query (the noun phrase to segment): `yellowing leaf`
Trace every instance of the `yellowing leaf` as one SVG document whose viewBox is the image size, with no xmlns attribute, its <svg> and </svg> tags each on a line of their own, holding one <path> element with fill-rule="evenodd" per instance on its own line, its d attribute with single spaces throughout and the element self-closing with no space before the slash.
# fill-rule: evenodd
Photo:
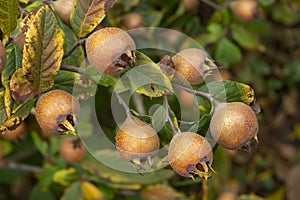
<svg viewBox="0 0 300 200">
<path fill-rule="evenodd" d="M 96 186 L 89 182 L 85 181 L 81 183 L 81 187 L 83 194 L 84 200 L 104 200 L 103 194 L 102 193 Z"/>
<path fill-rule="evenodd" d="M 64 169 L 56 171 L 53 177 L 53 181 L 56 183 L 58 183 L 64 186 L 69 186 L 71 182 L 72 182 L 77 179 L 78 179 L 78 174 L 77 176 L 76 169 L 74 168 L 67 168 L 69 169 Z"/>
<path fill-rule="evenodd" d="M 55 77 L 59 71 L 62 59 L 64 53 L 63 49 L 64 45 L 64 34 L 59 26 L 57 21 L 52 11 L 49 6 L 45 5 L 40 7 L 25 18 L 21 24 L 22 32 L 26 34 L 23 52 L 22 66 L 23 72 L 23 78 L 27 81 L 19 79 L 19 81 L 26 83 L 32 90 L 36 95 L 49 89 L 53 86 Z M 36 96 L 31 96 L 23 100 L 25 101 Z M 21 94 L 17 93 L 18 96 L 24 96 Z"/>
<path fill-rule="evenodd" d="M 104 18 L 109 9 L 114 5 L 115 1 L 116 0 L 75 0 L 74 3 L 74 8 L 71 14 L 70 19 L 71 25 L 75 33 L 80 37 L 84 37 L 92 31 Z"/>
<path fill-rule="evenodd" d="M 15 28 L 17 24 L 18 12 L 18 0 L 0 0 L 0 27 L 3 32 L 5 35 L 9 35 Z"/>
<path fill-rule="evenodd" d="M 19 104 L 21 104 L 25 102 L 30 99 L 34 98 L 39 92 L 35 90 L 32 88 L 32 84 L 28 81 L 23 73 L 23 72 L 22 68 L 18 68 L 20 69 L 16 70 L 12 77 L 10 81 L 10 86 L 12 98 Z"/>
</svg>

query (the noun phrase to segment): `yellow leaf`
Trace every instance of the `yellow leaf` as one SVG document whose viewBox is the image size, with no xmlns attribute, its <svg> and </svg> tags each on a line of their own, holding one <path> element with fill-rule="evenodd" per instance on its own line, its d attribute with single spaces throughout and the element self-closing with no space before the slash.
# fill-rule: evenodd
<svg viewBox="0 0 300 200">
<path fill-rule="evenodd" d="M 106 198 L 104 198 L 102 193 L 96 186 L 89 182 L 85 181 L 81 183 L 81 187 L 83 194 L 84 200 L 103 200 Z"/>
</svg>

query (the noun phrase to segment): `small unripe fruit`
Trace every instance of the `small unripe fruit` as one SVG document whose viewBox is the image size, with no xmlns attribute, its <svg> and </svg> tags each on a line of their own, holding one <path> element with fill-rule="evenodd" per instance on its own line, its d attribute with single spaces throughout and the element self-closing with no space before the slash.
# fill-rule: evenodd
<svg viewBox="0 0 300 200">
<path fill-rule="evenodd" d="M 216 142 L 222 146 L 228 149 L 237 149 L 249 145 L 249 143 L 252 138 L 256 138 L 256 135 L 258 131 L 258 122 L 256 116 L 251 107 L 243 103 L 239 102 L 234 102 L 230 103 L 221 103 L 216 106 L 215 110 L 210 123 L 210 130 L 211 134 Z"/>
<path fill-rule="evenodd" d="M 124 123 L 121 126 L 117 133 L 116 138 L 116 147 L 120 154 L 122 158 L 128 161 L 137 161 L 154 156 L 157 152 L 159 148 L 160 144 L 159 138 L 155 130 L 151 126 L 137 118 L 128 117 Z M 138 162 L 134 164 L 139 164 Z"/>
<path fill-rule="evenodd" d="M 70 163 L 77 163 L 83 160 L 84 157 L 86 153 L 86 149 L 85 149 L 84 145 L 80 139 L 76 137 L 69 137 L 65 139 L 64 139 L 61 145 L 60 152 L 60 156 L 66 161 Z"/>
<path fill-rule="evenodd" d="M 39 99 L 36 106 L 36 116 L 38 123 L 42 129 L 46 134 L 56 135 L 69 134 L 75 134 L 76 132 L 75 128 L 78 122 L 80 113 L 80 105 L 76 98 L 70 94 L 62 90 L 52 90 L 42 95 Z"/>
<path fill-rule="evenodd" d="M 231 2 L 231 7 L 234 13 L 240 20 L 245 21 L 250 21 L 254 18 L 256 10 L 257 10 L 258 5 L 256 1 L 254 0 L 237 0 L 239 1 L 235 1 Z"/>
<path fill-rule="evenodd" d="M 92 34 L 88 38 L 86 42 L 86 47 L 87 57 L 91 65 L 100 72 L 109 75 L 113 76 L 117 76 L 124 72 L 128 67 L 135 63 L 135 51 L 136 47 L 134 41 L 129 34 L 121 29 L 113 27 L 107 27 L 109 28 L 104 28 L 97 31 Z"/>
<path fill-rule="evenodd" d="M 73 0 L 58 0 L 53 2 L 53 6 L 55 10 L 58 14 L 62 20 L 65 24 L 70 25 L 70 16 L 74 7 L 74 5 Z"/>
<path fill-rule="evenodd" d="M 26 127 L 25 122 L 22 122 L 17 128 L 13 130 L 9 130 L 3 135 L 1 136 L 6 140 L 11 141 L 15 141 L 20 138 L 21 138 L 24 133 L 25 133 L 26 129 Z"/>
<path fill-rule="evenodd" d="M 179 52 L 175 55 L 172 58 L 173 64 L 174 62 L 175 69 L 181 76 L 191 84 L 193 85 L 202 83 L 205 76 L 213 70 L 217 68 L 217 67 L 213 62 L 213 61 L 209 59 L 208 54 L 203 50 L 195 48 L 188 48 L 190 49 L 185 49 Z"/>
<path fill-rule="evenodd" d="M 133 29 L 141 27 L 144 25 L 144 20 L 142 16 L 140 14 L 136 13 L 130 13 L 126 15 L 125 15 L 123 19 L 123 23 L 125 28 L 128 29 Z"/>
<path fill-rule="evenodd" d="M 194 178 L 194 175 L 197 175 L 206 179 L 210 176 L 208 170 L 211 166 L 213 158 L 212 149 L 210 145 L 206 139 L 200 135 L 192 132 L 184 132 L 180 133 L 177 133 L 172 139 L 170 143 L 168 154 L 169 163 L 174 171 L 180 175 L 186 177 Z"/>
</svg>

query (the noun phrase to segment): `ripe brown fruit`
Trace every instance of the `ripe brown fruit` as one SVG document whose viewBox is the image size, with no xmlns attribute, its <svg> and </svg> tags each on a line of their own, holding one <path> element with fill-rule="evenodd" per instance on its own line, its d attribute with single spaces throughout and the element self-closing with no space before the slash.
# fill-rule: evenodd
<svg viewBox="0 0 300 200">
<path fill-rule="evenodd" d="M 70 25 L 70 16 L 74 7 L 74 5 L 73 0 L 58 0 L 53 2 L 53 6 L 55 10 L 58 14 L 62 20 L 65 24 Z"/>
<path fill-rule="evenodd" d="M 183 105 L 185 107 L 191 107 L 195 106 L 195 99 L 194 101 L 195 95 L 190 93 L 183 90 L 180 90 L 178 94 L 178 98 L 180 105 Z"/>
<path fill-rule="evenodd" d="M 133 29 L 141 27 L 144 25 L 144 20 L 143 16 L 137 13 L 133 13 L 135 12 L 128 14 L 123 17 L 123 23 L 125 28 L 128 29 Z"/>
<path fill-rule="evenodd" d="M 245 21 L 250 21 L 254 18 L 256 10 L 257 10 L 258 4 L 256 1 L 257 0 L 238 0 L 236 1 L 232 1 L 230 5 L 234 13 L 240 20 Z"/>
<path fill-rule="evenodd" d="M 200 1 L 198 0 L 183 0 L 183 3 L 185 10 L 189 11 L 193 11 L 197 10 L 200 4 Z"/>
<path fill-rule="evenodd" d="M 194 178 L 194 175 L 197 175 L 201 177 L 206 179 L 210 177 L 209 168 L 212 169 L 211 166 L 213 159 L 212 149 L 210 145 L 206 139 L 200 135 L 192 132 L 184 132 L 180 133 L 177 133 L 172 139 L 170 143 L 168 154 L 169 163 L 174 171 L 180 175 L 186 177 Z"/>
<path fill-rule="evenodd" d="M 121 126 L 117 133 L 116 138 L 116 147 L 120 154 L 122 158 L 128 161 L 132 162 L 138 166 L 140 165 L 139 161 L 142 159 L 148 159 L 150 165 L 152 165 L 150 158 L 156 154 L 159 148 L 160 144 L 159 138 L 155 130 L 151 126 L 137 118 L 128 117 L 125 121 Z"/>
<path fill-rule="evenodd" d="M 85 156 L 86 152 L 86 149 L 84 145 L 80 139 L 76 137 L 69 137 L 65 139 L 64 139 L 61 145 L 60 152 L 60 156 L 66 161 L 70 163 L 77 163 L 81 161 L 82 161 Z"/>
<path fill-rule="evenodd" d="M 68 93 L 62 90 L 52 90 L 42 95 L 39 99 L 36 106 L 36 117 L 39 124 L 43 131 L 47 134 L 55 135 L 70 134 L 75 134 L 76 132 L 75 128 L 78 122 L 80 113 L 80 107 L 79 103 L 75 97 Z"/>
<path fill-rule="evenodd" d="M 86 42 L 86 46 L 87 56 L 89 61 L 92 66 L 100 72 L 109 75 L 113 76 L 117 76 L 124 72 L 127 68 L 135 63 L 135 50 L 136 48 L 135 43 L 129 34 L 121 29 L 113 27 L 108 27 L 99 30 L 95 32 L 89 36 Z"/>
<path fill-rule="evenodd" d="M 256 116 L 251 107 L 243 103 L 239 102 L 234 102 L 230 103 L 221 103 L 216 106 L 215 110 L 210 123 L 210 130 L 211 134 L 216 142 L 222 146 L 228 149 L 237 149 L 243 147 L 248 147 L 252 138 L 256 139 L 256 135 L 258 131 L 258 122 Z"/>
<path fill-rule="evenodd" d="M 9 130 L 3 135 L 1 136 L 6 140 L 11 141 L 15 141 L 20 138 L 21 138 L 24 133 L 25 133 L 26 129 L 26 127 L 25 122 L 22 122 L 17 128 L 13 130 Z"/>
<path fill-rule="evenodd" d="M 174 62 L 175 69 L 181 76 L 191 84 L 193 85 L 202 83 L 206 75 L 210 73 L 212 70 L 217 69 L 217 67 L 213 62 L 210 58 L 209 60 L 208 54 L 203 50 L 195 48 L 188 48 L 190 49 L 185 49 L 179 52 L 175 55 L 172 58 L 173 64 Z"/>
</svg>

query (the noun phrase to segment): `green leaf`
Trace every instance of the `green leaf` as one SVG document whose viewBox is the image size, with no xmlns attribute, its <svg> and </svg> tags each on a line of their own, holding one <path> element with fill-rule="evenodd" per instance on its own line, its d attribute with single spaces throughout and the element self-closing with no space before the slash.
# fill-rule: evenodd
<svg viewBox="0 0 300 200">
<path fill-rule="evenodd" d="M 80 45 L 80 46 L 76 48 L 76 50 L 72 52 L 72 54 L 68 57 L 64 59 L 63 58 L 62 64 L 64 64 L 79 67 L 85 67 L 85 60 L 84 49 L 82 45 Z M 62 30 L 63 30 L 66 37 L 66 43 L 67 47 L 66 52 L 68 52 L 73 46 L 77 41 L 78 39 L 73 30 L 63 23 L 60 23 Z"/>
<path fill-rule="evenodd" d="M 7 118 L 6 105 L 5 107 L 4 98 L 5 98 L 4 95 L 4 91 L 3 91 L 1 92 L 0 93 L 0 124 L 3 124 Z"/>
<path fill-rule="evenodd" d="M 32 139 L 34 144 L 41 154 L 45 157 L 48 155 L 48 151 L 49 147 L 48 143 L 40 138 L 40 137 L 36 132 L 32 132 L 31 135 Z"/>
<path fill-rule="evenodd" d="M 81 163 L 83 168 L 89 172 L 93 174 L 92 177 L 98 177 L 104 184 L 108 185 L 113 188 L 126 189 L 130 188 L 136 190 L 141 189 L 143 185 L 154 184 L 171 178 L 175 173 L 171 170 L 162 169 L 153 171 L 148 173 L 144 173 L 142 177 L 137 173 L 128 173 L 118 170 L 112 168 L 103 164 L 95 158 L 100 157 L 104 160 L 110 161 L 116 166 L 121 166 L 127 165 L 134 170 L 134 168 L 130 163 L 123 160 L 119 155 L 117 151 L 106 149 L 108 150 L 101 150 L 93 152 L 93 156 L 87 155 L 85 160 Z"/>
<path fill-rule="evenodd" d="M 256 48 L 259 44 L 259 41 L 257 37 L 254 33 L 250 31 L 245 29 L 244 27 L 237 25 L 232 25 L 231 28 L 233 38 L 240 46 L 245 48 L 250 49 Z"/>
<path fill-rule="evenodd" d="M 63 196 L 62 195 L 61 200 L 69 200 L 82 199 L 83 197 L 83 196 L 80 183 L 81 182 L 77 181 L 73 183 L 66 189 L 65 190 Z"/>
<path fill-rule="evenodd" d="M 0 28 L 5 35 L 10 35 L 11 32 L 16 28 L 17 24 L 17 19 L 19 14 L 18 5 L 18 0 L 0 0 Z"/>
<path fill-rule="evenodd" d="M 55 83 L 52 89 L 59 89 L 67 91 L 77 98 L 79 101 L 88 99 L 89 98 L 95 95 L 96 92 L 97 84 L 92 81 L 85 76 L 74 72 L 66 71 L 61 70 L 55 78 Z"/>
<path fill-rule="evenodd" d="M 168 185 L 162 184 L 158 184 L 156 185 L 147 187 L 142 190 L 141 191 L 141 195 L 143 198 L 144 199 L 165 199 L 166 197 L 171 200 L 175 200 L 178 199 L 182 200 L 186 200 L 190 199 L 183 194 L 185 193 L 181 193 L 177 191 L 172 187 Z"/>
<path fill-rule="evenodd" d="M 250 86 L 243 83 L 233 81 L 225 80 L 227 81 L 219 82 L 212 82 L 199 87 L 198 89 L 204 92 L 208 92 L 213 95 L 216 100 L 220 102 L 241 102 L 245 103 L 249 105 L 253 102 L 255 98 L 254 91 Z M 202 98 L 204 97 L 199 97 Z M 200 101 L 201 103 L 201 98 Z"/>
<path fill-rule="evenodd" d="M 88 66 L 84 74 L 87 77 L 91 80 L 100 85 L 105 86 L 103 87 L 115 86 L 118 80 L 116 77 L 111 76 L 103 74 L 100 74 L 94 67 L 90 66 Z"/>
<path fill-rule="evenodd" d="M 239 47 L 229 40 L 225 38 L 226 39 L 222 39 L 218 44 L 216 48 L 215 55 L 216 60 L 220 63 L 224 65 L 229 66 L 237 63 L 241 61 L 242 57 L 242 54 L 239 48 Z"/>
<path fill-rule="evenodd" d="M 56 199 L 54 195 L 54 194 L 51 193 L 51 191 L 46 190 L 42 188 L 41 187 L 41 186 L 37 184 L 33 189 L 30 194 L 30 200 L 42 199 L 45 200 L 54 200 Z"/>
<path fill-rule="evenodd" d="M 91 32 L 92 32 L 95 27 L 103 20 L 106 15 L 106 14 L 115 1 L 113 0 L 75 0 L 74 3 L 74 8 L 71 14 L 70 19 L 71 25 L 74 31 L 78 37 L 84 37 Z"/>
<path fill-rule="evenodd" d="M 275 3 L 275 0 L 258 0 L 259 4 L 266 7 L 269 6 L 270 6 Z"/>
<path fill-rule="evenodd" d="M 38 8 L 36 11 L 32 12 L 25 23 L 23 23 L 22 27 L 27 30 L 26 35 L 23 53 L 23 57 L 22 64 L 23 73 L 26 78 L 31 84 L 32 89 L 38 93 L 46 91 L 52 87 L 54 83 L 54 78 L 57 74 L 60 68 L 61 63 L 64 52 L 63 53 L 64 39 L 64 34 L 59 26 L 53 13 L 49 6 L 45 5 Z"/>
<path fill-rule="evenodd" d="M 168 78 L 160 69 L 157 64 L 153 63 L 150 63 L 142 65 L 136 67 L 132 69 L 122 76 L 122 78 L 117 84 L 114 90 L 118 93 L 122 92 L 127 89 L 129 89 L 126 85 L 128 85 L 129 84 L 134 91 L 139 94 L 143 94 L 149 97 L 159 97 L 163 95 L 164 93 L 171 92 L 173 91 L 171 83 Z"/>
<path fill-rule="evenodd" d="M 14 45 L 10 44 L 7 48 L 7 60 L 6 65 L 4 69 L 1 74 L 1 80 L 5 90 L 4 102 L 8 117 L 11 113 L 11 110 L 13 106 L 10 87 L 10 80 L 13 74 L 17 69 L 21 67 L 22 63 L 22 52 Z"/>
<path fill-rule="evenodd" d="M 159 105 L 159 106 L 155 111 L 153 114 L 153 115 L 151 119 L 153 128 L 158 132 L 163 128 L 166 122 L 166 111 L 164 107 L 164 106 Z"/>
</svg>

